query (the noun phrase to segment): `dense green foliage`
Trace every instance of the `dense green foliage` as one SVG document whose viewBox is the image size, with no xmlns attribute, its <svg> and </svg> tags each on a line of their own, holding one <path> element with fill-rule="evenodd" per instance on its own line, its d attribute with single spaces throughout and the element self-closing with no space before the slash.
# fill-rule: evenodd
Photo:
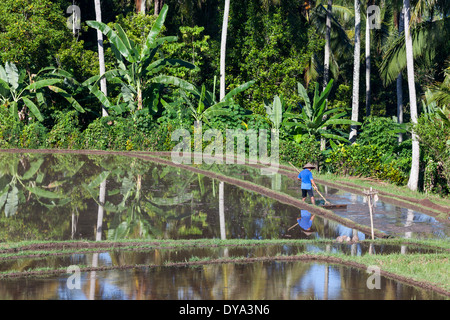
<svg viewBox="0 0 450 320">
<path fill-rule="evenodd" d="M 375 0 L 382 8 L 382 29 L 371 31 L 372 67 L 372 99 L 368 116 L 363 109 L 364 89 L 360 94 L 359 131 L 355 145 L 348 144 L 352 96 L 353 6 L 337 1 L 333 14 L 331 45 L 332 52 L 329 87 L 324 91 L 323 84 L 325 33 L 325 1 L 317 1 L 307 7 L 300 1 L 291 0 L 271 1 L 250 0 L 232 1 L 229 15 L 226 66 L 226 100 L 218 99 L 219 66 L 223 0 L 186 1 L 165 0 L 166 7 L 158 17 L 153 15 L 153 6 L 147 7 L 147 14 L 135 14 L 134 0 L 102 0 L 103 23 L 95 23 L 93 1 L 78 1 L 81 11 L 81 28 L 74 36 L 67 26 L 67 3 L 63 1 L 35 0 L 5 1 L 0 4 L 0 95 L 0 148 L 53 148 L 170 151 L 177 142 L 171 141 L 171 134 L 177 129 L 187 129 L 192 135 L 195 119 L 203 122 L 204 128 L 253 130 L 278 128 L 280 136 L 280 160 L 300 166 L 306 162 L 318 163 L 320 169 L 334 173 L 369 176 L 405 185 L 411 166 L 411 130 L 406 80 L 403 81 L 404 125 L 397 124 L 396 88 L 392 81 L 399 72 L 406 74 L 402 39 L 398 34 L 398 6 Z M 421 141 L 421 179 L 423 191 L 445 195 L 450 193 L 449 154 L 449 43 L 443 40 L 449 29 L 449 6 L 440 0 L 432 7 L 414 7 L 414 49 L 418 58 L 415 62 L 419 103 L 420 121 L 416 129 Z M 99 75 L 96 28 L 104 33 L 106 70 L 108 92 L 105 97 L 98 87 Z M 268 111 L 273 101 L 281 106 L 276 127 Z M 109 117 L 100 118 L 102 105 L 108 108 Z M 401 131 L 404 142 L 398 144 L 398 135 Z M 436 39 L 435 43 L 426 42 L 427 38 Z M 421 98 L 430 89 L 429 98 Z M 364 88 L 362 76 L 359 87 Z M 321 148 L 320 139 L 326 142 Z"/>
</svg>

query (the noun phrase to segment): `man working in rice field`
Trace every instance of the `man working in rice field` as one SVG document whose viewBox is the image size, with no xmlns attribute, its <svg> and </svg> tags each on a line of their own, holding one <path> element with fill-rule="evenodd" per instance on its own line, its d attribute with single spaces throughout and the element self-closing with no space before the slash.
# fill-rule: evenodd
<svg viewBox="0 0 450 320">
<path fill-rule="evenodd" d="M 309 163 L 307 163 L 303 168 L 304 170 L 300 172 L 298 176 L 298 180 L 301 181 L 302 197 L 302 199 L 304 202 L 308 194 L 309 195 L 311 199 L 311 203 L 315 205 L 315 201 L 314 194 L 312 188 L 318 189 L 313 179 L 313 175 L 312 174 L 311 169 L 315 169 L 315 166 Z"/>
</svg>

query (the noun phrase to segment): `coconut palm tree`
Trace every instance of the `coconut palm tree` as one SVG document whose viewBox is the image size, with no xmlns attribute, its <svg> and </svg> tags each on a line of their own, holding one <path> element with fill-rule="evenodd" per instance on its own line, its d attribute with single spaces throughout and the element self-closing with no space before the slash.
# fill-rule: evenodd
<svg viewBox="0 0 450 320">
<path fill-rule="evenodd" d="M 326 25 L 325 43 L 324 64 L 323 88 L 324 89 L 325 89 L 328 83 L 329 79 L 329 74 L 330 56 L 331 46 L 330 42 L 331 34 L 331 29 L 332 9 L 332 5 L 333 1 L 332 0 L 328 0 L 327 8 Z"/>
<path fill-rule="evenodd" d="M 361 8 L 359 0 L 355 0 L 354 4 L 355 16 L 355 27 L 354 50 L 354 59 L 353 80 L 352 103 L 352 113 L 351 120 L 356 122 L 358 121 L 359 105 L 359 90 L 360 68 L 360 50 L 361 40 L 360 36 L 361 26 Z M 357 125 L 351 125 L 351 129 L 349 137 L 349 141 L 353 143 L 356 139 L 357 133 Z"/>
<path fill-rule="evenodd" d="M 351 46 L 351 42 L 343 24 L 347 24 L 353 17 L 352 10 L 345 5 L 335 4 L 336 1 L 327 0 L 326 6 L 319 1 L 315 3 L 315 7 L 307 10 L 308 21 L 317 28 L 317 32 L 323 35 L 325 40 L 324 55 L 323 60 L 319 59 L 316 55 L 312 56 L 309 65 L 305 74 L 305 79 L 307 86 L 310 80 L 319 78 L 319 70 L 323 69 L 323 89 L 325 88 L 330 76 L 330 71 L 336 80 L 339 76 L 339 66 L 337 61 L 347 54 L 350 54 Z M 342 2 L 346 5 L 346 0 Z M 323 61 L 323 65 L 319 62 Z"/>
<path fill-rule="evenodd" d="M 371 44 L 370 33 L 371 28 L 370 25 L 370 19 L 368 10 L 368 6 L 367 5 L 366 12 L 366 16 L 365 23 L 366 21 L 365 38 L 365 60 L 366 66 L 365 64 L 366 82 L 366 116 L 370 116 L 370 105 L 371 85 L 370 81 L 371 73 L 371 59 L 370 48 Z"/>
<path fill-rule="evenodd" d="M 146 1 L 148 0 L 135 0 L 135 5 L 136 11 L 137 13 L 141 13 L 145 14 L 146 12 Z"/>
<path fill-rule="evenodd" d="M 399 72 L 396 81 L 397 104 L 397 120 L 399 124 L 403 124 L 403 84 L 402 86 L 403 79 L 402 72 Z M 404 31 L 404 13 L 402 9 L 399 14 L 398 23 L 398 31 L 399 37 Z M 398 142 L 401 143 L 403 142 L 403 133 L 400 132 L 398 138 Z"/>
<path fill-rule="evenodd" d="M 103 43 L 103 36 L 101 31 L 97 30 L 98 51 L 99 61 L 100 76 L 101 78 L 100 82 L 100 86 L 101 92 L 105 95 L 103 96 L 107 96 L 106 78 L 104 77 L 103 76 L 105 72 L 104 50 Z M 100 23 L 102 22 L 101 7 L 100 0 L 94 0 L 95 6 L 96 21 Z M 108 112 L 106 110 L 104 106 L 102 106 L 102 116 L 108 116 Z"/>
<path fill-rule="evenodd" d="M 332 0 L 328 0 L 327 8 L 326 27 L 325 41 L 324 64 L 323 87 L 324 91 L 328 83 L 329 77 L 330 54 L 331 48 L 330 40 L 331 36 L 331 29 L 332 7 Z M 321 151 L 325 150 L 326 146 L 326 140 L 322 136 L 321 141 Z M 325 110 L 328 101 L 326 99 L 325 106 Z"/>
<path fill-rule="evenodd" d="M 225 0 L 225 4 L 223 18 L 222 31 L 221 40 L 220 63 L 220 100 L 222 100 L 225 96 L 225 70 L 226 48 L 227 33 L 228 23 L 228 18 L 229 14 L 230 0 Z"/>
<path fill-rule="evenodd" d="M 164 6 L 164 0 L 154 0 L 154 15 L 157 16 L 159 15 L 161 11 Z M 145 0 L 141 0 L 143 1 Z"/>
<path fill-rule="evenodd" d="M 410 25 L 411 13 L 410 0 L 404 0 L 403 2 L 405 18 L 405 36 L 406 56 L 407 64 L 408 84 L 410 103 L 411 122 L 417 125 L 417 103 L 414 72 L 414 59 Z M 412 191 L 417 190 L 418 186 L 420 153 L 419 142 L 418 137 L 413 129 L 412 136 L 412 160 L 409 180 L 407 185 Z"/>
</svg>

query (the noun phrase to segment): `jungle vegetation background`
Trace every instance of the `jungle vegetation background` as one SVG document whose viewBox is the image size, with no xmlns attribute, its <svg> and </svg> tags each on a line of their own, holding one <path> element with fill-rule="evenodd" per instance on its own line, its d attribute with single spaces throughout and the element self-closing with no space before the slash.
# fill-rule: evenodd
<svg viewBox="0 0 450 320">
<path fill-rule="evenodd" d="M 358 1 L 242 0 L 238 1 L 200 0 L 193 1 L 165 0 L 145 2 L 145 12 L 141 12 L 141 1 L 117 0 L 101 0 L 102 25 L 87 22 L 96 20 L 95 1 L 2 0 L 0 9 L 0 148 L 50 148 L 169 151 L 179 142 L 171 140 L 171 133 L 180 127 L 193 131 L 195 120 L 203 121 L 203 129 L 280 129 L 280 159 L 301 166 L 306 162 L 317 163 L 323 172 L 371 177 L 444 196 L 450 194 L 450 115 L 449 2 L 436 0 L 392 1 Z M 227 28 L 225 80 L 226 98 L 219 98 L 221 45 L 224 6 L 229 1 Z M 97 28 L 103 31 L 107 94 L 100 90 Z M 414 71 L 408 73 L 407 44 L 404 31 L 405 20 L 401 10 L 409 8 Z M 81 9 L 81 30 L 66 27 L 72 13 L 66 10 L 72 3 Z M 381 24 L 379 29 L 369 29 L 367 7 L 378 4 Z M 420 149 L 418 165 L 413 161 L 413 132 L 417 135 Z M 416 90 L 417 118 L 411 116 L 411 83 Z M 411 166 L 418 166 L 419 180 L 411 185 Z M 102 106 L 109 115 L 102 115 Z M 356 129 L 356 136 L 351 136 L 352 129 Z"/>
</svg>

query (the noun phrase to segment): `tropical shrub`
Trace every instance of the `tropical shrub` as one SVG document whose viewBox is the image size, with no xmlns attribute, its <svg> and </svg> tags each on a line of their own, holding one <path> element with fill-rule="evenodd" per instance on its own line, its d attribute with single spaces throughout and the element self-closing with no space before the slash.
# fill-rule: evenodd
<svg viewBox="0 0 450 320">
<path fill-rule="evenodd" d="M 292 140 L 281 140 L 280 143 L 279 153 L 280 155 L 280 161 L 286 163 L 290 162 L 298 168 L 300 168 L 304 165 L 309 162 L 314 164 L 318 164 L 320 169 L 323 162 L 324 158 L 320 149 L 320 141 L 315 140 L 313 137 L 307 137 L 299 143 Z"/>
<path fill-rule="evenodd" d="M 450 193 L 450 125 L 437 114 L 432 115 L 422 114 L 418 120 L 418 124 L 413 128 L 419 137 L 422 146 L 421 150 L 426 164 L 424 178 L 424 190 L 429 192 L 430 191 L 446 194 Z"/>
<path fill-rule="evenodd" d="M 133 126 L 129 127 L 129 123 L 126 118 L 108 116 L 95 119 L 94 121 L 90 123 L 83 133 L 82 143 L 82 147 L 87 149 L 104 150 L 110 149 L 115 150 L 127 150 L 127 144 L 128 138 L 132 136 Z M 128 142 L 128 148 L 130 148 L 130 142 Z"/>
<path fill-rule="evenodd" d="M 15 116 L 10 113 L 6 105 L 0 105 L 0 147 L 5 148 L 18 146 L 20 142 L 20 135 L 23 127 L 23 123 L 16 118 Z"/>
<path fill-rule="evenodd" d="M 79 114 L 76 110 L 72 110 L 67 112 L 55 111 L 55 124 L 50 131 L 47 136 L 46 142 L 46 146 L 50 148 L 79 149 L 80 145 L 81 132 L 79 124 Z"/>
<path fill-rule="evenodd" d="M 398 169 L 397 160 L 391 157 L 391 155 L 387 154 L 379 147 L 375 145 L 362 145 L 355 143 L 348 145 L 340 145 L 335 147 L 329 154 L 325 162 L 328 171 L 334 173 L 341 175 L 361 176 L 374 178 L 390 182 L 398 185 L 402 185 L 406 183 L 408 175 Z"/>
<path fill-rule="evenodd" d="M 393 153 L 398 144 L 398 133 L 405 133 L 406 131 L 404 125 L 398 124 L 395 118 L 391 118 L 379 117 L 371 116 L 366 119 L 363 124 L 361 128 L 361 133 L 358 135 L 357 142 L 362 145 L 376 145 L 382 150 L 388 153 Z"/>
<path fill-rule="evenodd" d="M 23 148 L 37 149 L 45 146 L 45 142 L 47 137 L 48 130 L 42 123 L 38 122 L 34 122 L 24 126 L 21 133 L 20 140 L 20 147 Z"/>
</svg>

